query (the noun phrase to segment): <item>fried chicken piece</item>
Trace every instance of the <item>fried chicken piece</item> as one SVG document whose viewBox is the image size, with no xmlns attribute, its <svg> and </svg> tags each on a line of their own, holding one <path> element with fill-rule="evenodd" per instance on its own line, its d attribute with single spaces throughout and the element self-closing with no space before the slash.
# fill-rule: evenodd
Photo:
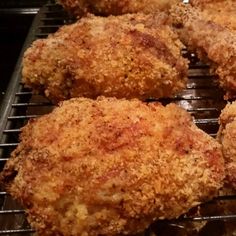
<svg viewBox="0 0 236 236">
<path fill-rule="evenodd" d="M 236 33 L 226 28 L 204 18 L 204 15 L 198 10 L 186 5 L 182 4 L 171 9 L 171 13 L 173 24 L 178 27 L 180 37 L 183 42 L 192 50 L 196 51 L 199 57 L 204 60 L 207 58 L 209 59 L 212 66 L 212 70 L 219 76 L 219 83 L 222 88 L 226 91 L 225 99 L 233 98 L 236 97 Z"/>
<path fill-rule="evenodd" d="M 156 219 L 175 218 L 202 202 L 210 199 L 215 196 L 223 183 L 224 173 L 224 161 L 219 143 L 196 127 L 191 117 L 186 111 L 174 104 L 170 104 L 165 107 L 158 103 L 147 104 L 135 99 L 130 100 L 100 97 L 97 101 L 86 98 L 75 98 L 64 102 L 51 113 L 40 118 L 32 120 L 22 129 L 21 142 L 10 158 L 1 174 L 1 180 L 5 183 L 7 191 L 27 208 L 30 223 L 38 231 L 39 235 L 61 235 L 65 236 L 76 235 L 105 235 L 132 234 L 142 231 Z"/>
<path fill-rule="evenodd" d="M 148 13 L 154 13 L 160 11 L 167 10 L 173 5 L 177 3 L 181 2 L 181 0 L 60 0 L 58 1 L 67 11 L 76 16 L 80 16 L 88 12 L 98 15 L 108 16 L 109 15 L 119 15 L 129 13 L 135 13 L 139 12 Z"/>
<path fill-rule="evenodd" d="M 235 215 L 236 207 L 235 200 L 230 200 L 222 201 L 218 200 L 214 201 L 203 204 L 195 208 L 191 209 L 191 215 L 187 216 L 188 220 L 181 220 L 165 222 L 159 221 L 151 226 L 153 232 L 157 232 L 149 235 L 153 236 L 167 236 L 171 235 L 176 236 L 206 236 L 210 235 L 219 236 L 236 236 L 236 225 L 234 220 L 223 220 L 224 216 Z M 217 216 L 222 216 L 222 220 L 212 220 Z M 212 217 L 211 220 L 206 220 L 209 216 Z M 202 218 L 202 221 L 198 220 Z"/>
<path fill-rule="evenodd" d="M 112 16 L 107 18 L 91 16 L 84 18 L 72 25 L 62 27 L 55 35 L 50 35 L 48 39 L 40 39 L 33 43 L 32 47 L 26 51 L 23 62 L 23 81 L 27 87 L 31 88 L 36 92 L 44 92 L 46 96 L 55 103 L 59 101 L 81 96 L 95 98 L 101 95 L 110 96 L 114 96 L 118 98 L 136 98 L 145 99 L 151 97 L 159 98 L 162 97 L 168 97 L 183 89 L 186 85 L 187 77 L 187 60 L 181 56 L 181 51 L 182 45 L 177 36 L 167 24 L 167 19 L 165 14 L 161 14 L 156 16 L 139 14 L 133 14 L 116 17 Z"/>
<path fill-rule="evenodd" d="M 218 139 L 222 144 L 223 148 L 223 152 L 226 164 L 227 183 L 236 189 L 236 101 L 231 104 L 229 103 L 222 111 L 222 112 L 219 119 L 220 127 L 218 134 Z"/>
<path fill-rule="evenodd" d="M 212 21 L 216 22 L 216 23 L 221 25 L 227 27 L 232 30 L 236 30 L 236 1 L 234 0 L 190 0 L 190 4 L 195 7 L 199 8 L 202 12 L 205 18 Z"/>
</svg>

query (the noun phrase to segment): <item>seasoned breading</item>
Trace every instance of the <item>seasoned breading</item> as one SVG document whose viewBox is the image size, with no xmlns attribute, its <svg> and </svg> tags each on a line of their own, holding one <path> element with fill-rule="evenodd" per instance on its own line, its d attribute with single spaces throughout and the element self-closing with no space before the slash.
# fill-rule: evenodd
<svg viewBox="0 0 236 236">
<path fill-rule="evenodd" d="M 174 4 L 181 2 L 181 0 L 58 0 L 59 3 L 69 12 L 74 15 L 79 16 L 88 12 L 93 13 L 97 15 L 105 15 L 103 16 L 112 15 L 119 15 L 129 13 L 135 13 L 139 12 L 150 13 L 154 13 L 160 10 L 167 10 Z"/>
<path fill-rule="evenodd" d="M 236 30 L 236 1 L 234 0 L 190 0 L 190 4 L 195 7 L 199 8 L 202 12 L 205 18 L 210 20 L 216 22 L 216 23 L 229 28 L 229 29 Z"/>
<path fill-rule="evenodd" d="M 227 182 L 231 185 L 236 189 L 236 101 L 231 104 L 229 103 L 222 111 L 219 121 L 220 125 L 220 128 L 218 134 L 218 139 L 222 144 L 223 148 L 223 152 L 226 164 Z"/>
<path fill-rule="evenodd" d="M 236 210 L 236 206 L 234 198 L 236 192 L 231 189 L 223 187 L 220 191 L 219 195 L 216 199 L 205 204 L 202 204 L 190 210 L 185 216 L 188 218 L 202 219 L 206 217 L 223 216 L 222 219 L 216 220 L 204 220 L 200 221 L 194 220 L 179 220 L 174 222 L 172 221 L 167 222 L 167 224 L 163 224 L 163 222 L 159 222 L 155 223 L 153 228 L 156 233 L 155 236 L 171 236 L 169 235 L 178 236 L 214 236 L 235 236 L 236 230 L 236 226 L 235 221 L 223 220 L 224 216 L 235 215 Z M 230 196 L 232 197 L 229 202 Z"/>
<path fill-rule="evenodd" d="M 182 4 L 171 9 L 171 13 L 173 22 L 179 29 L 179 33 L 182 41 L 192 50 L 196 51 L 199 57 L 204 60 L 207 58 L 209 59 L 212 66 L 212 70 L 219 76 L 219 83 L 222 88 L 226 91 L 225 99 L 233 98 L 236 97 L 236 32 L 228 29 L 213 22 L 206 19 L 202 13 L 198 10 L 193 7 Z"/>
<path fill-rule="evenodd" d="M 12 154 L 1 175 L 1 179 L 5 184 L 7 191 L 27 208 L 30 223 L 38 232 L 40 236 L 53 235 L 69 236 L 74 235 L 105 235 L 134 234 L 143 230 L 156 219 L 175 218 L 186 212 L 191 208 L 215 196 L 223 183 L 224 173 L 224 164 L 220 144 L 195 126 L 190 115 L 186 111 L 174 104 L 170 104 L 165 107 L 158 103 L 147 104 L 135 99 L 130 100 L 100 97 L 97 101 L 86 98 L 75 98 L 64 102 L 50 114 L 30 121 L 22 130 L 20 144 Z"/>
<path fill-rule="evenodd" d="M 116 17 L 112 16 L 107 18 L 91 16 L 82 19 L 76 23 L 69 26 L 64 26 L 56 33 L 45 39 L 38 40 L 26 51 L 23 62 L 23 81 L 27 87 L 31 88 L 36 92 L 44 92 L 47 97 L 57 104 L 58 101 L 81 96 L 95 98 L 100 95 L 110 96 L 114 96 L 118 98 L 137 98 L 144 99 L 152 97 L 158 98 L 163 97 L 168 97 L 183 89 L 186 85 L 187 71 L 187 60 L 181 56 L 181 51 L 182 45 L 176 35 L 167 24 L 167 18 L 165 14 L 160 14 L 155 16 L 139 14 L 130 14 Z"/>
</svg>

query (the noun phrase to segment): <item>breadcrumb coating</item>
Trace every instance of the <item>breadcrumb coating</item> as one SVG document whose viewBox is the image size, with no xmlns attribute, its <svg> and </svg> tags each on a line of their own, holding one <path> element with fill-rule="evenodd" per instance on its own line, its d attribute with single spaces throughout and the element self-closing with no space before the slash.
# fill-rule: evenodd
<svg viewBox="0 0 236 236">
<path fill-rule="evenodd" d="M 32 88 L 36 93 L 44 92 L 47 97 L 55 103 L 62 100 L 80 96 L 94 98 L 101 95 L 120 98 L 137 98 L 144 99 L 152 97 L 156 98 L 169 97 L 186 87 L 187 75 L 188 61 L 181 56 L 181 51 L 182 45 L 177 36 L 168 25 L 166 14 L 151 15 L 135 14 L 131 14 L 116 17 L 112 16 L 107 18 L 97 17 L 91 15 L 69 26 L 64 26 L 56 33 L 50 36 L 46 39 L 40 39 L 34 42 L 32 46 L 25 52 L 23 63 L 23 82 L 28 87 Z"/>
<path fill-rule="evenodd" d="M 206 60 L 207 58 L 212 66 L 212 70 L 219 76 L 219 85 L 226 91 L 225 98 L 226 99 L 236 98 L 236 32 L 228 29 L 209 20 L 198 10 L 188 5 L 181 4 L 171 9 L 171 14 L 174 25 L 178 26 L 179 30 L 179 34 L 182 41 L 192 50 L 196 51 L 200 59 Z"/>
<path fill-rule="evenodd" d="M 27 208 L 29 222 L 37 231 L 39 236 L 54 235 L 70 236 L 75 235 L 91 236 L 106 235 L 134 234 L 143 230 L 155 220 L 175 218 L 186 212 L 191 208 L 214 197 L 223 184 L 224 174 L 224 161 L 222 156 L 221 147 L 218 142 L 196 127 L 191 117 L 186 111 L 174 104 L 170 104 L 165 107 L 158 103 L 147 104 L 135 99 L 130 100 L 100 97 L 97 101 L 86 98 L 75 98 L 64 102 L 51 113 L 30 121 L 22 130 L 20 143 L 5 166 L 0 178 L 9 193 Z"/>
<path fill-rule="evenodd" d="M 190 4 L 195 7 L 199 8 L 202 12 L 204 16 L 204 17 L 221 25 L 227 27 L 232 30 L 236 30 L 236 1 L 234 0 L 190 0 Z"/>
<path fill-rule="evenodd" d="M 108 16 L 109 15 L 119 15 L 129 13 L 135 13 L 139 12 L 148 13 L 154 13 L 158 11 L 168 10 L 171 6 L 177 3 L 181 2 L 181 0 L 58 0 L 59 4 L 61 4 L 67 11 L 76 16 L 80 16 L 88 12 L 98 15 Z"/>
<path fill-rule="evenodd" d="M 220 127 L 217 137 L 223 147 L 223 152 L 226 164 L 227 184 L 231 185 L 236 191 L 236 102 L 231 103 L 233 104 L 227 104 L 225 108 L 222 111 L 219 119 Z"/>
</svg>

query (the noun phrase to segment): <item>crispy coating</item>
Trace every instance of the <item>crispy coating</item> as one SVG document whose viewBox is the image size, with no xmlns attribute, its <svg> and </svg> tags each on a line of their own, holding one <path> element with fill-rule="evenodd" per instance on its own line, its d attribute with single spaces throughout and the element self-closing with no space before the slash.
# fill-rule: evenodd
<svg viewBox="0 0 236 236">
<path fill-rule="evenodd" d="M 100 97 L 97 101 L 86 98 L 75 98 L 64 102 L 50 114 L 37 119 L 32 120 L 22 129 L 21 142 L 10 158 L 1 174 L 1 179 L 5 184 L 8 192 L 25 206 L 29 215 L 29 221 L 40 235 L 61 235 L 65 236 L 78 235 L 114 235 L 136 233 L 142 231 L 156 219 L 175 218 L 186 212 L 192 207 L 215 196 L 223 183 L 224 173 L 224 164 L 220 144 L 195 126 L 190 115 L 186 111 L 174 104 L 170 104 L 165 107 L 158 103 L 154 104 L 147 104 L 135 99 L 130 100 Z"/>
<path fill-rule="evenodd" d="M 222 88 L 226 91 L 225 99 L 233 98 L 236 97 L 236 32 L 228 29 L 204 18 L 204 15 L 198 10 L 186 5 L 182 4 L 171 9 L 171 13 L 174 26 L 175 24 L 179 29 L 179 33 L 182 41 L 192 50 L 196 51 L 199 57 L 204 60 L 207 58 L 209 59 L 212 66 L 212 70 L 219 76 L 219 83 Z"/>
<path fill-rule="evenodd" d="M 105 15 L 103 16 L 112 15 L 119 15 L 129 13 L 135 13 L 139 12 L 148 13 L 154 13 L 160 10 L 167 10 L 174 4 L 181 2 L 181 0 L 59 0 L 58 2 L 69 12 L 74 15 L 79 16 L 88 12 L 98 15 Z"/>
<path fill-rule="evenodd" d="M 72 25 L 63 27 L 56 33 L 50 36 L 46 39 L 37 40 L 25 53 L 23 64 L 23 81 L 27 87 L 31 88 L 36 92 L 44 92 L 46 96 L 55 103 L 59 101 L 81 96 L 95 98 L 101 95 L 110 96 L 114 96 L 118 98 L 137 98 L 144 99 L 152 97 L 158 98 L 163 97 L 168 97 L 183 89 L 186 85 L 187 67 L 187 60 L 181 56 L 181 51 L 182 45 L 177 36 L 168 25 L 166 14 L 159 14 L 155 16 L 139 14 L 130 14 L 116 17 L 112 16 L 107 18 L 91 16 L 84 18 Z"/>
<path fill-rule="evenodd" d="M 155 233 L 152 235 L 159 236 L 171 236 L 169 235 L 178 236 L 208 236 L 212 235 L 216 236 L 235 236 L 236 232 L 236 226 L 235 221 L 224 220 L 223 219 L 214 221 L 209 220 L 203 221 L 190 220 L 186 221 L 182 220 L 176 221 L 173 223 L 165 224 L 157 222 L 151 227 Z M 209 202 L 205 204 L 202 204 L 190 210 L 185 216 L 189 218 L 202 218 L 210 216 L 223 216 L 234 215 L 236 211 L 236 206 L 235 201 L 233 196 L 235 196 L 236 192 L 230 188 L 225 188 L 223 187 L 220 191 L 220 197 L 218 197 L 213 201 Z M 221 197 L 225 198 L 227 196 L 229 200 L 220 200 Z M 229 202 L 230 196 L 233 197 Z"/>
<path fill-rule="evenodd" d="M 219 121 L 220 125 L 220 127 L 217 137 L 218 135 L 218 139 L 222 144 L 223 148 L 223 152 L 226 164 L 227 182 L 229 184 L 236 189 L 236 101 L 231 104 L 229 103 L 222 111 Z"/>
<path fill-rule="evenodd" d="M 190 0 L 190 4 L 195 7 L 199 8 L 202 12 L 205 18 L 215 22 L 232 30 L 236 30 L 236 1 L 234 0 Z"/>
</svg>

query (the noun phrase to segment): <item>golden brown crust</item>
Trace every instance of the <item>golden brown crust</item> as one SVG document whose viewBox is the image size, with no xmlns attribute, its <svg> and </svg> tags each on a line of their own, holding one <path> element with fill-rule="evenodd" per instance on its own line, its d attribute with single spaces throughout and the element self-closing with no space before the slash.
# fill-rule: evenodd
<svg viewBox="0 0 236 236">
<path fill-rule="evenodd" d="M 199 10 L 192 7 L 181 4 L 171 10 L 172 19 L 174 24 L 178 26 L 181 39 L 190 49 L 196 51 L 199 57 L 204 60 L 206 58 L 210 59 L 210 63 L 218 76 L 219 76 L 219 83 L 222 88 L 226 91 L 225 99 L 233 98 L 236 97 L 236 32 L 232 31 L 205 18 L 203 14 Z"/>
<path fill-rule="evenodd" d="M 21 201 L 28 210 L 29 220 L 41 235 L 112 235 L 134 233 L 142 231 L 156 219 L 175 218 L 184 213 L 194 206 L 215 196 L 223 183 L 224 173 L 224 164 L 220 145 L 212 138 L 196 127 L 188 113 L 173 103 L 165 107 L 160 104 L 146 104 L 136 100 L 120 100 L 102 97 L 95 101 L 84 98 L 76 98 L 62 103 L 52 113 L 31 121 L 22 129 L 21 142 L 10 158 L 1 174 L 1 181 L 5 182 L 7 189 L 12 196 Z"/>
<path fill-rule="evenodd" d="M 190 4 L 195 7 L 197 7 L 201 9 L 202 13 L 206 19 L 216 22 L 216 23 L 221 25 L 227 27 L 232 30 L 236 30 L 236 1 L 234 0 L 190 0 Z"/>
<path fill-rule="evenodd" d="M 204 8 L 209 4 L 213 4 L 213 3 L 217 4 L 219 3 L 224 4 L 224 3 L 226 4 L 227 2 L 231 4 L 232 2 L 233 4 L 234 0 L 189 0 L 189 2 L 192 6 L 196 7 L 200 7 Z M 220 8 L 219 10 L 221 10 Z"/>
<path fill-rule="evenodd" d="M 236 189 L 236 101 L 231 104 L 229 103 L 222 111 L 219 119 L 220 127 L 218 134 L 218 139 L 221 143 L 223 147 L 223 152 L 226 164 L 227 182 L 230 185 Z"/>
<path fill-rule="evenodd" d="M 187 60 L 181 56 L 181 51 L 182 45 L 175 34 L 167 24 L 167 19 L 165 14 L 160 14 L 155 16 L 139 14 L 133 14 L 116 17 L 112 16 L 107 18 L 91 16 L 84 18 L 72 25 L 62 27 L 58 32 L 46 39 L 37 40 L 25 53 L 23 64 L 23 81 L 27 87 L 33 88 L 34 92 L 44 92 L 48 98 L 55 102 L 81 96 L 95 98 L 100 95 L 130 98 L 136 98 L 145 99 L 151 97 L 157 98 L 170 96 L 184 88 L 186 84 L 187 68 Z"/>
<path fill-rule="evenodd" d="M 181 2 L 181 0 L 59 0 L 58 2 L 69 12 L 76 16 L 80 16 L 85 13 L 89 12 L 98 15 L 119 15 L 129 13 L 138 13 L 136 12 L 152 13 L 156 12 L 160 10 L 167 10 L 173 5 L 177 3 Z"/>
</svg>

